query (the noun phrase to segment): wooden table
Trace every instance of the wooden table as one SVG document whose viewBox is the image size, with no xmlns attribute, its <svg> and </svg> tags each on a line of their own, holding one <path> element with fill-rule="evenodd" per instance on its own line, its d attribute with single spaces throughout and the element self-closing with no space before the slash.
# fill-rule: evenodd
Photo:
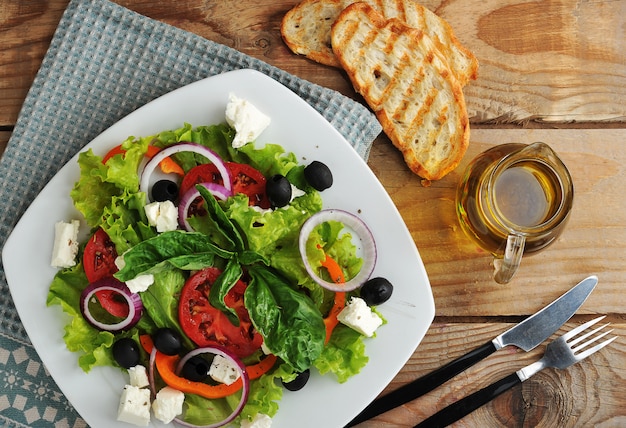
<svg viewBox="0 0 626 428">
<path fill-rule="evenodd" d="M 464 89 L 472 126 L 471 146 L 460 168 L 429 187 L 422 187 L 419 178 L 408 171 L 400 155 L 383 134 L 374 143 L 369 164 L 397 205 L 418 247 L 430 279 L 436 305 L 436 318 L 423 342 L 387 389 L 392 390 L 491 338 L 548 303 L 589 274 L 598 274 L 601 283 L 567 327 L 598 314 L 607 314 L 620 339 L 586 361 L 564 371 L 546 370 L 462 420 L 456 426 L 543 426 L 626 426 L 626 291 L 626 195 L 626 1 L 577 2 L 573 0 L 549 0 L 544 2 L 461 0 L 444 1 L 428 0 L 423 4 L 450 22 L 460 40 L 475 53 L 481 65 L 479 78 Z M 546 141 L 560 154 L 572 173 L 576 189 L 575 206 L 569 225 L 559 240 L 541 255 L 524 259 L 520 270 L 510 285 L 497 285 L 493 280 L 492 257 L 478 249 L 459 231 L 454 210 L 455 188 L 464 166 L 480 151 L 500 143 Z M 259 0 L 169 1 L 117 0 L 130 9 L 235 48 L 310 81 L 329 87 L 359 100 L 343 72 L 293 55 L 284 45 L 278 32 L 282 16 L 297 1 Z M 0 144 L 4 150 L 23 101 L 37 71 L 67 1 L 0 0 Z M 507 348 L 495 354 L 428 395 L 362 425 L 371 427 L 410 426 L 447 404 L 539 358 L 544 347 L 528 353 Z"/>
</svg>

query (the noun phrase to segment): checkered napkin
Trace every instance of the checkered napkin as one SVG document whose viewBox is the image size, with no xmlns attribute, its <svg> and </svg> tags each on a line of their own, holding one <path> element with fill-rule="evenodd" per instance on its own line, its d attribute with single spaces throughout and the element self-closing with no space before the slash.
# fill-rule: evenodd
<svg viewBox="0 0 626 428">
<path fill-rule="evenodd" d="M 140 15 L 106 0 L 73 0 L 65 11 L 40 69 L 24 103 L 16 126 L 0 164 L 0 245 L 3 246 L 14 225 L 45 184 L 77 151 L 107 128 L 142 105 L 174 89 L 209 76 L 236 69 L 249 68 L 261 71 L 291 89 L 315 108 L 348 140 L 362 157 L 367 159 L 371 144 L 382 129 L 373 115 L 362 106 L 336 92 L 305 81 L 268 64 L 227 47 Z M 13 305 L 2 267 L 0 271 L 0 422 L 8 426 L 56 426 L 79 427 L 87 425 L 67 402 L 46 371 L 28 339 Z"/>
</svg>

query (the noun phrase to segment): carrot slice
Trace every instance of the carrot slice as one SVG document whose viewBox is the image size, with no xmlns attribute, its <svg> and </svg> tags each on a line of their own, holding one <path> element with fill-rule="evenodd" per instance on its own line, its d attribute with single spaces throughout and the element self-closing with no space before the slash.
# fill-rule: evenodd
<svg viewBox="0 0 626 428">
<path fill-rule="evenodd" d="M 335 292 L 334 303 L 327 317 L 323 320 L 326 327 L 326 334 L 325 343 L 329 342 L 332 332 L 339 322 L 337 317 L 345 305 L 345 292 Z M 337 262 L 329 256 L 327 254 L 325 259 L 322 263 L 322 266 L 327 270 L 332 280 L 336 283 L 345 283 L 345 277 L 341 268 Z"/>
<path fill-rule="evenodd" d="M 174 161 L 174 160 L 169 157 L 167 157 L 160 162 L 159 165 L 161 169 L 164 173 L 174 173 L 180 175 L 181 177 L 185 175 L 185 173 L 181 166 Z M 155 146 L 149 145 L 147 151 L 146 156 L 150 159 L 160 151 L 161 149 Z"/>
<path fill-rule="evenodd" d="M 327 317 L 323 320 L 326 327 L 326 333 L 325 344 L 329 341 L 333 331 L 339 322 L 337 317 L 345 305 L 345 292 L 335 292 L 334 304 L 329 313 Z"/>
</svg>

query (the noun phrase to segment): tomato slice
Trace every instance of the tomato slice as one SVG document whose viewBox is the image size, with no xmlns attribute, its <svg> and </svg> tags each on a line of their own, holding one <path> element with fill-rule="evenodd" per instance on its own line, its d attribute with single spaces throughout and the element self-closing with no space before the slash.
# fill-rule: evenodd
<svg viewBox="0 0 626 428">
<path fill-rule="evenodd" d="M 256 205 L 262 208 L 269 208 L 270 204 L 265 191 L 266 185 L 266 180 L 262 173 L 253 167 L 247 164 L 232 162 L 226 162 L 225 164 L 231 174 L 233 194 L 242 193 L 248 196 L 250 205 Z M 193 168 L 184 176 L 180 186 L 180 195 L 185 194 L 191 187 L 203 182 L 208 182 L 223 185 L 223 179 L 214 164 L 202 164 Z"/>
<path fill-rule="evenodd" d="M 245 306 L 243 297 L 247 284 L 240 279 L 225 297 L 225 304 L 236 311 L 240 321 L 240 326 L 233 325 L 224 313 L 210 304 L 208 298 L 210 288 L 222 271 L 214 267 L 210 267 L 199 271 L 189 278 L 182 289 L 179 304 L 179 321 L 182 329 L 189 338 L 197 345 L 201 347 L 216 345 L 226 347 L 241 358 L 248 356 L 260 348 L 263 341 L 262 336 L 254 329 L 247 310 Z"/>
<path fill-rule="evenodd" d="M 117 253 L 114 245 L 105 231 L 99 228 L 92 236 L 87 243 L 83 255 L 83 264 L 86 276 L 89 282 L 94 282 L 100 279 L 112 276 L 118 269 L 115 263 Z M 124 318 L 128 317 L 129 309 L 127 301 L 117 292 L 108 290 L 95 293 L 102 307 L 112 315 Z"/>
</svg>

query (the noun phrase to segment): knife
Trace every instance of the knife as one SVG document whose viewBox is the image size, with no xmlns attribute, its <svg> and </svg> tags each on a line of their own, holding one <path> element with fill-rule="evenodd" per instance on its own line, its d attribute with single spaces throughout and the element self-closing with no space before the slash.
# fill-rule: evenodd
<svg viewBox="0 0 626 428">
<path fill-rule="evenodd" d="M 583 280 L 557 299 L 539 311 L 495 338 L 438 369 L 389 393 L 382 397 L 376 399 L 366 407 L 363 411 L 347 424 L 345 428 L 351 427 L 415 399 L 429 392 L 496 351 L 510 345 L 515 346 L 527 352 L 533 349 L 549 337 L 571 318 L 584 302 L 595 287 L 598 281 L 597 276 L 593 275 Z"/>
</svg>

